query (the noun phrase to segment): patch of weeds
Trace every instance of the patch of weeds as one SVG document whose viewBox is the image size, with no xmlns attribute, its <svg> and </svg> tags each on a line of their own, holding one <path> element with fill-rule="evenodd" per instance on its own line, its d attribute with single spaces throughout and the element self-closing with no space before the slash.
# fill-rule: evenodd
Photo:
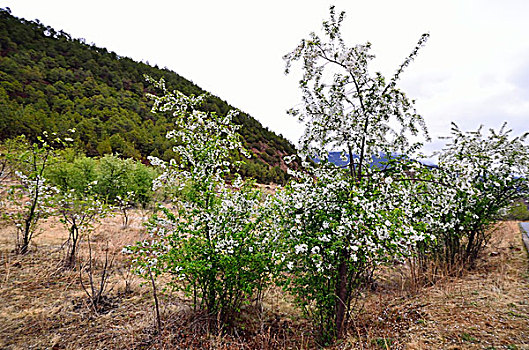
<svg viewBox="0 0 529 350">
<path fill-rule="evenodd" d="M 391 338 L 376 338 L 371 341 L 372 344 L 384 349 L 390 348 L 393 343 L 393 339 Z"/>
<path fill-rule="evenodd" d="M 514 311 L 510 310 L 509 312 L 508 310 L 508 314 L 513 317 L 525 318 L 527 317 L 521 314 L 519 314 Z"/>
<path fill-rule="evenodd" d="M 418 319 L 414 322 L 417 324 L 424 325 L 426 324 L 426 321 L 423 319 Z"/>
<path fill-rule="evenodd" d="M 517 345 L 511 344 L 512 345 L 507 345 L 506 348 L 510 350 L 517 350 L 519 349 Z"/>
<path fill-rule="evenodd" d="M 462 340 L 467 342 L 471 342 L 473 343 L 478 341 L 477 338 L 474 337 L 468 333 L 465 333 L 465 332 L 461 334 L 461 338 Z"/>
</svg>

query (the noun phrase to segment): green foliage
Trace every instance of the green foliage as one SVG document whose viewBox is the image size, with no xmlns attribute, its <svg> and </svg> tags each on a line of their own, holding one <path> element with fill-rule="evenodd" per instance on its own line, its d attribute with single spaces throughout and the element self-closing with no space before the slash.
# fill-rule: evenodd
<svg viewBox="0 0 529 350">
<path fill-rule="evenodd" d="M 125 157 L 145 160 L 149 156 L 161 157 L 166 160 L 174 158 L 170 144 L 165 138 L 165 134 L 174 128 L 173 117 L 164 113 L 150 114 L 152 103 L 144 96 L 149 90 L 144 84 L 143 75 L 166 79 L 167 85 L 188 95 L 205 93 L 201 88 L 170 70 L 150 66 L 94 46 L 85 44 L 83 40 L 73 39 L 67 34 L 39 23 L 16 18 L 7 11 L 0 9 L 0 116 L 0 140 L 23 134 L 33 141 L 45 130 L 51 132 L 76 128 L 75 146 L 91 156 L 119 153 Z M 295 149 L 286 139 L 271 132 L 247 114 L 241 113 L 233 119 L 237 124 L 244 125 L 241 131 L 246 148 L 253 150 L 254 156 L 247 164 L 254 164 L 255 177 L 262 182 L 283 182 L 286 175 L 281 169 L 279 176 L 273 167 L 283 165 L 280 155 L 293 154 Z M 224 116 L 232 107 L 216 96 L 208 96 L 201 110 Z M 278 157 L 271 158 L 264 152 L 270 148 Z M 242 172 L 245 176 L 250 170 Z"/>
<path fill-rule="evenodd" d="M 377 346 L 377 348 L 385 349 L 389 349 L 393 345 L 393 341 L 394 342 L 392 338 L 381 338 L 380 337 L 373 339 L 371 342 L 372 344 Z"/>
<path fill-rule="evenodd" d="M 529 211 L 527 205 L 523 200 L 519 200 L 515 202 L 514 202 L 506 212 L 503 217 L 505 219 L 510 220 L 525 221 L 529 221 Z"/>
<path fill-rule="evenodd" d="M 125 226 L 128 220 L 127 211 L 129 207 L 137 204 L 146 207 L 153 199 L 152 183 L 155 176 L 155 171 L 142 163 L 129 159 L 121 159 L 115 156 L 107 155 L 100 159 L 87 157 L 70 148 L 56 152 L 54 156 L 46 152 L 46 168 L 43 160 L 39 160 L 43 165 L 37 167 L 38 173 L 37 179 L 42 178 L 41 183 L 49 183 L 48 187 L 53 189 L 53 193 L 47 193 L 45 197 L 45 204 L 48 215 L 53 214 L 58 215 L 69 233 L 67 244 L 68 249 L 65 265 L 70 268 L 75 265 L 79 241 L 92 230 L 93 224 L 106 216 L 108 212 L 116 208 L 123 212 Z M 18 167 L 24 164 L 24 159 L 19 157 L 11 162 Z M 16 199 L 20 202 L 25 192 L 21 192 Z M 22 230 L 24 225 L 17 226 Z M 16 141 L 9 141 L 9 145 Z M 36 211 L 39 205 L 35 205 Z"/>
<path fill-rule="evenodd" d="M 175 289 L 182 290 L 189 296 L 193 298 L 194 306 L 206 311 L 211 318 L 213 328 L 233 323 L 242 305 L 249 302 L 254 294 L 264 288 L 272 275 L 273 257 L 267 237 L 263 232 L 267 227 L 267 210 L 261 206 L 261 193 L 253 188 L 254 183 L 241 183 L 232 188 L 225 188 L 210 201 L 207 207 L 196 206 L 190 208 L 191 202 L 185 202 L 180 205 L 176 215 L 161 206 L 160 213 L 152 218 L 148 226 L 152 238 L 128 249 L 134 254 L 137 271 L 148 280 L 150 270 L 156 274 L 169 273 L 172 278 L 170 285 Z M 186 198 L 199 198 L 202 194 L 195 193 L 196 188 L 191 187 Z"/>
<path fill-rule="evenodd" d="M 139 205 L 145 208 L 153 201 L 154 192 L 152 186 L 156 173 L 152 168 L 132 159 L 122 159 L 113 155 L 106 155 L 99 159 L 87 157 L 77 153 L 70 148 L 62 152 L 55 166 L 49 168 L 45 175 L 60 191 L 63 196 L 61 200 L 66 201 L 65 194 L 70 192 L 76 194 L 67 205 L 72 214 L 79 216 L 84 206 L 89 206 L 95 201 L 101 205 L 119 209 L 123 213 L 124 227 L 128 225 L 128 215 L 127 210 L 134 205 Z M 62 212 L 63 218 L 66 213 Z"/>
<path fill-rule="evenodd" d="M 45 174 L 46 178 L 50 180 L 57 188 L 64 192 L 66 191 L 73 190 L 81 195 L 88 194 L 93 194 L 92 186 L 98 177 L 97 169 L 97 161 L 96 159 L 77 154 L 69 161 L 63 157 L 56 158 L 54 166 L 48 168 Z"/>
<path fill-rule="evenodd" d="M 108 203 L 117 207 L 126 198 L 130 202 L 139 204 L 144 208 L 151 203 L 154 194 L 152 190 L 152 186 L 156 173 L 152 168 L 130 158 L 123 159 L 113 155 L 106 155 L 98 160 L 98 173 L 94 187 L 94 191 L 100 195 Z"/>
<path fill-rule="evenodd" d="M 154 169 L 130 158 L 125 159 L 112 155 L 106 155 L 101 158 L 91 158 L 78 153 L 70 149 L 63 151 L 57 161 L 57 165 L 48 169 L 45 175 L 56 186 L 62 190 L 74 190 L 80 193 L 86 192 L 95 195 L 110 206 L 119 206 L 122 199 L 127 197 L 132 205 L 138 204 L 144 208 L 152 202 L 154 194 L 152 184 L 156 174 Z"/>
</svg>

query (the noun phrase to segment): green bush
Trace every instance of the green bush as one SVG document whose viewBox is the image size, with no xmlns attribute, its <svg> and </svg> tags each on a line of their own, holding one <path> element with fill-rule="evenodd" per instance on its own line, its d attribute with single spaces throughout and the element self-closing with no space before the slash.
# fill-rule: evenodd
<svg viewBox="0 0 529 350">
<path fill-rule="evenodd" d="M 503 218 L 507 220 L 529 221 L 529 211 L 527 206 L 524 201 L 520 200 L 515 202 L 511 206 L 507 211 Z"/>
</svg>

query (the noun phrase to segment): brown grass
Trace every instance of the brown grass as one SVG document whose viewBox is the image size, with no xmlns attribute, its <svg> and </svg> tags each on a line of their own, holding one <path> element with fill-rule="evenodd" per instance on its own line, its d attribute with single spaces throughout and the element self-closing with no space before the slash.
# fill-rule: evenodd
<svg viewBox="0 0 529 350">
<path fill-rule="evenodd" d="M 493 234 L 493 238 L 483 258 L 479 261 L 476 269 L 465 273 L 460 277 L 450 277 L 440 278 L 435 285 L 418 289 L 414 294 L 407 288 L 399 288 L 406 280 L 397 274 L 388 277 L 379 283 L 383 286 L 367 299 L 364 310 L 357 318 L 352 336 L 347 339 L 345 348 L 373 348 L 414 349 L 529 349 L 529 270 L 528 255 L 524 248 L 517 222 L 503 222 Z"/>
<path fill-rule="evenodd" d="M 166 292 L 161 296 L 163 329 L 158 335 L 154 324 L 153 304 L 149 285 L 141 287 L 139 278 L 128 275 L 126 261 L 119 252 L 124 245 L 140 239 L 144 233 L 140 227 L 140 213 L 134 213 L 130 228 L 121 229 L 121 217 L 110 218 L 97 228 L 92 237 L 97 252 L 109 242 L 110 250 L 118 255 L 110 282 L 112 288 L 99 315 L 93 312 L 80 285 L 78 271 L 64 270 L 61 263 L 64 252 L 60 248 L 67 237 L 65 229 L 57 222 L 50 220 L 41 225 L 42 233 L 36 237 L 31 254 L 19 256 L 12 253 L 12 227 L 0 227 L 0 345 L 0 349 L 233 349 L 308 349 L 317 347 L 310 327 L 280 290 L 272 286 L 266 292 L 261 307 L 252 304 L 245 309 L 236 321 L 237 327 L 222 336 L 208 334 L 206 316 L 189 308 L 190 303 L 182 295 Z M 441 278 L 432 286 L 419 288 L 411 283 L 405 264 L 396 269 L 387 269 L 377 275 L 377 288 L 363 297 L 364 309 L 355 315 L 349 337 L 332 347 L 339 349 L 529 349 L 529 259 L 521 241 L 519 229 L 515 222 L 506 222 L 495 232 L 489 248 L 475 270 L 456 277 Z M 87 255 L 84 246 L 81 258 Z M 131 290 L 125 290 L 126 281 Z"/>
</svg>

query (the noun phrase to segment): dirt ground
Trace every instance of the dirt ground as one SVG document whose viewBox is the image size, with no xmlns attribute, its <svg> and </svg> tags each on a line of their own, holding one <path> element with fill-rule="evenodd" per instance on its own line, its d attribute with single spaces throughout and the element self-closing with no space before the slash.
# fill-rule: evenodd
<svg viewBox="0 0 529 350">
<path fill-rule="evenodd" d="M 94 312 L 80 283 L 79 269 L 71 270 L 63 268 L 64 251 L 61 247 L 67 237 L 65 229 L 57 222 L 51 220 L 41 225 L 41 233 L 35 238 L 31 253 L 21 257 L 13 253 L 13 227 L 0 227 L 0 345 L 0 349 L 239 349 L 308 349 L 317 347 L 308 325 L 278 288 L 272 287 L 265 294 L 263 308 L 249 307 L 242 314 L 241 326 L 231 334 L 220 336 L 208 335 L 200 314 L 191 310 L 187 301 L 181 295 L 159 291 L 163 326 L 161 334 L 156 331 L 151 288 L 129 272 L 127 262 L 121 251 L 123 246 L 142 238 L 141 218 L 146 213 L 134 213 L 129 228 L 121 228 L 121 217 L 110 218 L 97 227 L 91 238 L 93 253 L 101 258 L 107 253 L 115 257 L 107 295 L 99 312 Z M 334 345 L 334 349 L 529 349 L 529 257 L 523 245 L 517 222 L 503 222 L 494 233 L 490 246 L 475 270 L 465 273 L 460 277 L 440 278 L 435 284 L 425 287 L 411 287 L 409 274 L 405 268 L 388 270 L 378 275 L 377 289 L 366 294 L 362 311 L 356 314 L 348 337 Z M 81 261 L 86 261 L 86 238 L 82 248 Z M 81 269 L 83 280 L 87 282 L 86 267 Z"/>
</svg>

